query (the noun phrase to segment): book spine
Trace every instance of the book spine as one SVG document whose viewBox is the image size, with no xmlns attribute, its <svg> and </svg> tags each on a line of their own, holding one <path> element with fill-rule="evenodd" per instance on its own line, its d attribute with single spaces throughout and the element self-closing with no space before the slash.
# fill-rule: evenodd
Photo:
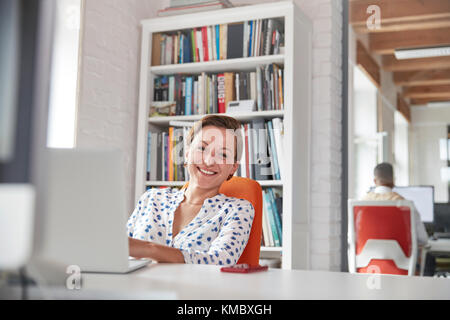
<svg viewBox="0 0 450 320">
<path fill-rule="evenodd" d="M 153 66 L 157 66 L 161 64 L 161 34 L 159 33 L 154 33 L 152 36 L 152 41 L 151 60 L 151 65 Z"/>
<path fill-rule="evenodd" d="M 279 118 L 273 118 L 272 121 L 275 140 L 276 150 L 278 157 L 278 161 L 280 173 L 280 178 L 284 178 L 284 161 L 285 161 L 284 157 L 283 136 L 283 123 L 281 119 Z"/>
<path fill-rule="evenodd" d="M 168 142 L 168 179 L 169 181 L 173 181 L 174 177 L 173 162 L 173 153 L 174 135 L 174 131 L 173 133 L 174 128 L 173 127 L 169 127 L 169 133 L 168 137 L 169 141 Z"/>
<path fill-rule="evenodd" d="M 147 138 L 147 154 L 146 171 L 146 180 L 149 180 L 150 178 L 151 159 L 151 133 L 149 130 Z"/>
<path fill-rule="evenodd" d="M 222 51 L 221 52 L 221 58 L 222 60 L 226 60 L 227 58 L 227 48 L 228 26 L 227 24 L 222 24 L 221 26 L 220 35 L 221 39 L 220 46 Z"/>
<path fill-rule="evenodd" d="M 207 36 L 207 40 L 208 56 L 208 61 L 212 61 L 214 60 L 213 53 L 213 48 L 212 33 L 211 26 L 207 26 L 209 27 L 206 27 Z"/>
<path fill-rule="evenodd" d="M 185 108 L 185 115 L 191 115 L 192 113 L 192 89 L 193 79 L 192 77 L 188 77 L 187 76 L 186 81 Z"/>
<path fill-rule="evenodd" d="M 260 111 L 264 110 L 263 105 L 263 93 L 262 80 L 262 76 L 261 67 L 258 66 L 256 70 L 256 78 L 257 96 L 257 110 Z"/>
<path fill-rule="evenodd" d="M 225 74 L 223 73 L 219 74 L 218 74 L 217 78 L 218 86 L 218 113 L 224 113 L 226 112 L 225 107 Z"/>
<path fill-rule="evenodd" d="M 270 144 L 273 157 L 273 161 L 272 163 L 274 167 L 275 174 L 275 178 L 279 180 L 281 179 L 280 175 L 280 171 L 278 163 L 278 157 L 277 150 L 275 144 L 275 139 L 274 134 L 272 121 L 270 119 L 267 123 L 269 136 Z"/>
<path fill-rule="evenodd" d="M 207 27 L 205 26 L 201 28 L 202 40 L 203 56 L 204 60 L 202 61 L 209 61 L 209 55 L 208 44 Z"/>
<path fill-rule="evenodd" d="M 279 245 L 282 246 L 282 225 L 279 213 L 278 212 L 276 205 L 275 196 L 272 188 L 268 188 L 268 190 L 269 200 L 270 200 L 275 222 L 275 225 L 277 229 L 277 233 L 279 238 Z"/>
<path fill-rule="evenodd" d="M 191 42 L 192 56 L 193 62 L 198 62 L 197 52 L 196 41 L 196 30 L 195 28 L 191 30 Z"/>
<path fill-rule="evenodd" d="M 204 60 L 204 54 L 202 42 L 202 33 L 201 29 L 196 31 L 197 50 L 197 54 L 199 57 L 199 62 L 203 62 Z"/>
<path fill-rule="evenodd" d="M 242 57 L 248 57 L 248 52 L 249 28 L 249 23 L 247 20 L 243 25 L 243 43 L 242 50 L 243 48 Z"/>
<path fill-rule="evenodd" d="M 175 101 L 175 77 L 173 76 L 169 76 L 169 80 L 168 97 L 168 101 Z"/>
<path fill-rule="evenodd" d="M 268 226 L 267 215 L 267 209 L 265 204 L 263 202 L 262 224 L 264 244 L 264 245 L 268 247 L 272 246 L 270 240 L 269 235 L 270 231 Z"/>
<path fill-rule="evenodd" d="M 254 26 L 253 21 L 250 21 L 249 24 L 249 33 L 248 50 L 248 57 L 251 57 L 252 55 L 252 46 L 253 38 Z"/>
<path fill-rule="evenodd" d="M 220 60 L 220 27 L 219 25 L 215 25 L 215 32 L 216 50 L 216 56 L 217 60 Z"/>
<path fill-rule="evenodd" d="M 216 30 L 215 26 L 210 26 L 209 29 L 211 32 L 211 39 L 210 39 L 212 50 L 212 60 L 218 60 L 217 56 L 216 43 L 216 37 L 215 32 L 216 34 Z"/>
<path fill-rule="evenodd" d="M 199 114 L 198 105 L 198 80 L 196 80 L 195 82 L 194 80 L 193 91 L 193 109 L 192 114 Z"/>
</svg>

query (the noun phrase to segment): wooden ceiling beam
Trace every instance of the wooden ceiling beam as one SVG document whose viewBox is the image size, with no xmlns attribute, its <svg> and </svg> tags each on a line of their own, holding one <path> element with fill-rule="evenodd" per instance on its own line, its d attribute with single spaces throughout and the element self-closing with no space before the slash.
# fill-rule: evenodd
<svg viewBox="0 0 450 320">
<path fill-rule="evenodd" d="M 370 28 L 372 29 L 367 28 L 366 23 L 360 24 L 356 24 L 352 25 L 354 31 L 360 34 L 367 33 L 390 32 L 406 31 L 407 30 L 411 31 L 413 30 L 428 29 L 443 28 L 450 27 L 450 13 L 444 17 L 440 17 L 420 18 L 415 20 L 401 21 L 396 21 L 388 22 L 381 20 L 380 28 L 376 29 Z"/>
<path fill-rule="evenodd" d="M 411 121 L 410 107 L 403 97 L 399 94 L 397 94 L 397 108 L 400 113 L 402 113 L 405 118 L 410 122 L 412 122 Z"/>
<path fill-rule="evenodd" d="M 450 84 L 450 69 L 442 69 L 438 70 L 418 70 L 412 71 L 394 72 L 393 77 L 394 83 L 399 86 L 409 86 L 432 85 L 441 85 Z"/>
<path fill-rule="evenodd" d="M 371 5 L 377 5 L 380 9 L 381 23 L 417 20 L 425 20 L 431 18 L 435 18 L 449 16 L 450 10 L 450 1 L 446 0 L 379 0 L 375 1 L 371 0 L 351 0 L 349 3 L 349 20 L 352 25 L 365 25 L 371 13 L 367 13 L 367 8 Z"/>
<path fill-rule="evenodd" d="M 416 105 L 425 105 L 431 102 L 444 102 L 450 101 L 450 99 L 434 98 L 413 98 L 409 100 L 411 106 Z"/>
<path fill-rule="evenodd" d="M 372 33 L 369 36 L 369 51 L 379 54 L 392 54 L 397 49 L 402 49 L 424 47 L 428 47 L 450 45 L 450 27 L 442 28 L 425 30 L 405 31 L 394 32 Z"/>
<path fill-rule="evenodd" d="M 436 86 L 417 86 L 407 87 L 403 88 L 403 96 L 407 98 L 440 98 L 444 100 L 450 100 L 450 85 L 440 85 Z"/>
<path fill-rule="evenodd" d="M 371 56 L 365 48 L 360 41 L 357 41 L 357 56 L 356 58 L 357 64 L 360 68 L 371 80 L 379 89 L 381 85 L 380 68 L 375 60 Z"/>
<path fill-rule="evenodd" d="M 450 68 L 450 56 L 427 58 L 397 60 L 394 55 L 386 55 L 382 57 L 382 68 L 387 71 L 406 71 L 429 70 L 433 70 L 445 69 Z"/>
</svg>

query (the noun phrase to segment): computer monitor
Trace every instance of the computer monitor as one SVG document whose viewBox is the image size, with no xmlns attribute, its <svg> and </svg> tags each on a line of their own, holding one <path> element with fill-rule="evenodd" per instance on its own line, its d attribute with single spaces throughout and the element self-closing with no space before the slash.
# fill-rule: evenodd
<svg viewBox="0 0 450 320">
<path fill-rule="evenodd" d="M 443 232 L 447 233 L 450 232 L 450 203 L 435 203 L 434 206 L 434 231 L 437 232 Z"/>
<path fill-rule="evenodd" d="M 421 221 L 425 223 L 433 223 L 434 219 L 434 186 L 400 186 L 395 188 L 394 186 L 393 191 L 401 195 L 407 200 L 413 201 L 416 208 L 421 218 Z"/>
</svg>

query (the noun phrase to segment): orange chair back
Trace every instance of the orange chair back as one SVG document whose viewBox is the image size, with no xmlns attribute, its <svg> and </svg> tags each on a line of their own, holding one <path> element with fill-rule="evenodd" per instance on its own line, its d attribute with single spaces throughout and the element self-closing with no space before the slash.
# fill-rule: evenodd
<svg viewBox="0 0 450 320">
<path fill-rule="evenodd" d="M 411 213 L 409 207 L 387 206 L 361 206 L 354 206 L 353 216 L 355 229 L 355 242 L 356 255 L 360 255 L 369 239 L 388 239 L 397 241 L 406 257 L 410 257 L 413 249 L 412 241 L 410 217 Z M 386 274 L 392 274 L 407 275 L 409 271 L 399 268 L 391 259 L 373 259 L 367 267 L 357 268 L 357 273 L 368 273 L 371 266 L 377 266 L 381 273 Z"/>
<path fill-rule="evenodd" d="M 261 243 L 262 231 L 262 190 L 260 185 L 257 181 L 247 178 L 234 176 L 229 180 L 224 182 L 219 189 L 219 193 L 223 193 L 224 195 L 247 200 L 253 205 L 255 212 L 251 230 L 247 245 L 238 261 L 238 265 L 245 263 L 251 265 L 259 265 L 259 260 Z M 187 182 L 182 188 L 187 188 L 188 184 Z"/>
</svg>

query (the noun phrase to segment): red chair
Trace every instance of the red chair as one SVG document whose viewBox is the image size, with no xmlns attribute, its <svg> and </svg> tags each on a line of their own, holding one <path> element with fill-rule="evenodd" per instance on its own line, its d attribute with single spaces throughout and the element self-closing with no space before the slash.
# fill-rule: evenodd
<svg viewBox="0 0 450 320">
<path fill-rule="evenodd" d="M 417 244 L 413 210 L 414 207 L 412 202 L 407 200 L 393 201 L 360 201 L 349 199 L 348 204 L 348 253 L 349 271 L 353 273 L 375 273 L 405 275 L 414 276 L 415 267 L 417 256 Z"/>
<path fill-rule="evenodd" d="M 224 182 L 219 189 L 219 193 L 222 193 L 227 196 L 239 198 L 247 200 L 253 205 L 255 212 L 248 242 L 237 263 L 240 264 L 259 265 L 260 252 L 262 232 L 262 190 L 260 185 L 257 181 L 247 178 L 234 176 L 229 180 Z M 182 188 L 187 188 L 188 184 L 187 182 Z"/>
</svg>

